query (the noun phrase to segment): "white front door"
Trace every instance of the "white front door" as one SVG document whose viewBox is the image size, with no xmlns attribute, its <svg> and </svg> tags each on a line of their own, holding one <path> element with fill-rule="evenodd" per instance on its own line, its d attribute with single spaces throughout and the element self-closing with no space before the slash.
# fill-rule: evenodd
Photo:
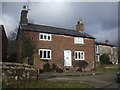
<svg viewBox="0 0 120 90">
<path fill-rule="evenodd" d="M 69 50 L 64 50 L 64 66 L 71 66 L 72 62 L 71 61 L 71 51 Z"/>
</svg>

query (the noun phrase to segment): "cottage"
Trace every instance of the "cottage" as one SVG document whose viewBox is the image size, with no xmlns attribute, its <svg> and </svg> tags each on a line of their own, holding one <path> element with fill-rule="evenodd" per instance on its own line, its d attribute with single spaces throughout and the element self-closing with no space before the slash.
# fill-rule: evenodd
<svg viewBox="0 0 120 90">
<path fill-rule="evenodd" d="M 106 39 L 105 43 L 99 42 L 95 42 L 96 46 L 95 44 L 96 50 L 96 63 L 99 63 L 100 61 L 100 56 L 103 54 L 108 54 L 110 59 L 110 62 L 113 64 L 118 64 L 117 51 L 117 46 L 109 44 L 109 41 L 107 40 Z"/>
<path fill-rule="evenodd" d="M 84 25 L 82 22 L 82 20 L 78 21 L 77 25 L 76 26 L 76 30 L 73 30 L 61 28 L 49 26 L 33 24 L 32 23 L 28 23 L 27 15 L 28 11 L 25 5 L 22 10 L 21 15 L 19 29 L 17 38 L 18 42 L 17 60 L 20 62 L 22 62 L 22 41 L 24 36 L 29 36 L 35 46 L 34 51 L 33 58 L 34 56 L 33 63 L 34 67 L 38 69 L 42 69 L 44 64 L 47 62 L 51 63 L 49 64 L 54 64 L 58 66 L 60 68 L 69 70 L 73 68 L 73 65 L 75 61 L 83 61 L 83 60 L 88 63 L 88 67 L 87 65 L 86 70 L 92 70 L 90 69 L 94 68 L 95 56 L 95 38 L 92 36 L 84 32 Z"/>
</svg>

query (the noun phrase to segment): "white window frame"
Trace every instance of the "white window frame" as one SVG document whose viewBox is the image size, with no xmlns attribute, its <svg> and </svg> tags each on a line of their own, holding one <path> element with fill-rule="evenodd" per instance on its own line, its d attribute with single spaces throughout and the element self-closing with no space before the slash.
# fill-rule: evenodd
<svg viewBox="0 0 120 90">
<path fill-rule="evenodd" d="M 75 50 L 74 55 L 75 60 L 85 60 L 85 52 L 83 51 L 76 51 Z M 78 58 L 79 56 L 79 52 L 80 54 L 83 53 L 83 58 L 80 57 L 81 58 Z M 76 52 L 77 53 L 77 59 L 76 56 Z"/>
<path fill-rule="evenodd" d="M 51 53 L 52 53 L 50 49 L 39 49 L 38 51 L 38 55 L 40 55 L 40 51 L 42 51 L 43 52 L 42 55 L 43 57 L 39 59 L 45 59 L 46 59 L 50 60 L 51 58 Z M 44 57 L 44 51 L 46 51 L 47 53 L 46 54 L 46 58 L 45 58 Z M 50 58 L 47 58 L 48 56 L 48 51 L 50 51 Z"/>
<path fill-rule="evenodd" d="M 99 46 L 97 44 L 96 46 L 95 50 L 96 48 L 96 53 L 99 53 Z"/>
<path fill-rule="evenodd" d="M 96 62 L 100 62 L 100 56 L 98 55 L 96 55 L 97 59 L 96 57 Z"/>
<path fill-rule="evenodd" d="M 51 34 L 43 33 L 39 33 L 39 40 L 50 41 L 52 40 L 52 35 Z M 41 40 L 41 35 L 43 35 L 43 37 Z M 46 36 L 46 40 L 44 37 L 44 36 Z M 50 37 L 50 39 L 47 38 Z"/>
<path fill-rule="evenodd" d="M 111 54 L 113 54 L 113 48 L 111 46 Z"/>
<path fill-rule="evenodd" d="M 84 44 L 84 38 L 82 37 L 74 37 L 74 43 L 77 44 Z"/>
</svg>

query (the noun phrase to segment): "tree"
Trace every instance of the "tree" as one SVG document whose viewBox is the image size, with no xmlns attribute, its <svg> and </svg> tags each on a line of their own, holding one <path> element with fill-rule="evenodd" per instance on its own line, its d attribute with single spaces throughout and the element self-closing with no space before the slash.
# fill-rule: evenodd
<svg viewBox="0 0 120 90">
<path fill-rule="evenodd" d="M 110 64 L 109 57 L 107 54 L 103 54 L 100 56 L 100 60 L 101 64 Z"/>
<path fill-rule="evenodd" d="M 11 31 L 9 35 L 8 36 L 8 48 L 7 52 L 9 57 L 8 56 L 8 61 L 14 60 L 12 61 L 14 62 L 15 61 L 17 53 L 17 41 L 16 40 L 18 29 L 17 25 L 15 29 L 16 30 Z"/>
</svg>

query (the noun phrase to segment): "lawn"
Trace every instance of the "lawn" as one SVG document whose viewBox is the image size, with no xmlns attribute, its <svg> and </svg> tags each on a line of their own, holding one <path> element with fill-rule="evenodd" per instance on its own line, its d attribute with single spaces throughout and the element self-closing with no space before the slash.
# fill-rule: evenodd
<svg viewBox="0 0 120 90">
<path fill-rule="evenodd" d="M 92 86 L 85 84 L 79 83 L 75 82 L 77 83 L 73 82 L 63 82 L 57 81 L 43 80 L 38 80 L 40 81 L 26 82 L 16 83 L 9 85 L 3 85 L 3 88 L 94 88 Z"/>
</svg>

